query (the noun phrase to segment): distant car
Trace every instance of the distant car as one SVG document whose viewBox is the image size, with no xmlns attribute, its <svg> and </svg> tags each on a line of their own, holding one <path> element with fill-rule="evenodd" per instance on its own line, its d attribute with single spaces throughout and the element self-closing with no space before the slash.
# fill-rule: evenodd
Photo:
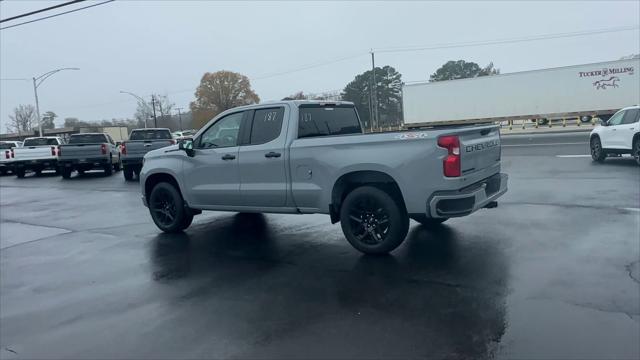
<svg viewBox="0 0 640 360">
<path fill-rule="evenodd" d="M 639 166 L 640 164 L 640 106 L 637 105 L 624 108 L 617 112 L 606 121 L 601 121 L 601 126 L 598 126 L 591 131 L 590 138 L 590 145 L 592 160 L 599 162 L 603 162 L 608 155 L 632 154 Z"/>
<path fill-rule="evenodd" d="M 189 130 L 186 130 L 182 131 L 177 131 L 172 133 L 172 136 L 177 139 L 179 139 L 193 136 L 195 133 L 195 131 Z"/>
<path fill-rule="evenodd" d="M 16 141 L 2 141 L 0 144 L 0 174 L 3 175 L 7 174 L 9 171 L 13 172 L 13 167 L 12 165 L 14 157 L 13 149 L 18 148 L 22 146 L 22 142 Z"/>
</svg>

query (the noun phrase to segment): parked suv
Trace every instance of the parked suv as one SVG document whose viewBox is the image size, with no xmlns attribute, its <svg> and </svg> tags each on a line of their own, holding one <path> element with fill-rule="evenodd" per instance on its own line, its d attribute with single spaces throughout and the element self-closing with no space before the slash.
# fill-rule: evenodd
<svg viewBox="0 0 640 360">
<path fill-rule="evenodd" d="M 637 105 L 624 108 L 618 111 L 606 121 L 601 121 L 601 126 L 598 126 L 591 131 L 590 138 L 590 145 L 592 160 L 599 162 L 603 162 L 608 155 L 632 154 L 639 166 L 640 164 L 640 106 Z"/>
</svg>

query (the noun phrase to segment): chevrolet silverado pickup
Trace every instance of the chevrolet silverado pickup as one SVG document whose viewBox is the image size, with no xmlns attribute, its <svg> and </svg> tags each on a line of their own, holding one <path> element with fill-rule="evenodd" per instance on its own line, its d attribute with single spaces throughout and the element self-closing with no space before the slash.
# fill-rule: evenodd
<svg viewBox="0 0 640 360">
<path fill-rule="evenodd" d="M 508 175 L 501 173 L 501 151 L 499 129 L 496 125 L 475 125 L 433 128 L 385 133 L 364 133 L 354 104 L 346 102 L 284 101 L 236 108 L 225 111 L 213 119 L 196 134 L 192 140 L 146 153 L 140 177 L 142 202 L 149 209 L 152 220 L 163 232 L 177 232 L 187 228 L 195 215 L 207 210 L 263 213 L 328 214 L 332 223 L 340 222 L 344 235 L 353 247 L 365 253 L 373 254 L 388 253 L 404 242 L 409 226 L 409 218 L 428 226 L 437 226 L 449 218 L 469 215 L 478 209 L 496 207 L 497 199 L 507 191 Z"/>
<path fill-rule="evenodd" d="M 121 154 L 122 168 L 125 180 L 129 181 L 133 179 L 133 175 L 139 176 L 140 170 L 142 166 L 142 161 L 146 153 L 153 150 L 175 144 L 176 143 L 169 129 L 165 128 L 147 128 L 143 129 L 136 129 L 132 130 L 128 141 L 122 142 L 120 150 Z"/>
<path fill-rule="evenodd" d="M 635 159 L 638 165 L 640 165 L 640 106 L 632 106 L 621 109 L 617 112 L 606 121 L 602 121 L 601 125 L 593 129 L 590 135 L 590 147 L 592 159 L 597 162 L 603 162 L 607 156 L 619 156 L 623 154 L 631 154 Z"/>
<path fill-rule="evenodd" d="M 68 144 L 60 146 L 58 150 L 58 160 L 63 179 L 69 179 L 73 171 L 76 170 L 80 176 L 86 171 L 96 169 L 103 170 L 108 177 L 114 171 L 120 170 L 120 155 L 114 141 L 109 134 L 101 133 L 81 133 L 71 135 Z"/>
<path fill-rule="evenodd" d="M 22 146 L 21 142 L 17 141 L 0 141 L 0 175 L 6 175 L 9 171 L 13 171 L 13 167 L 12 165 L 14 157 L 13 149 Z"/>
<path fill-rule="evenodd" d="M 54 170 L 58 173 L 58 152 L 59 146 L 63 144 L 63 140 L 59 137 L 32 137 L 24 139 L 23 146 L 13 150 L 14 156 L 12 163 L 13 170 L 18 178 L 23 178 L 28 171 L 33 171 L 37 175 L 46 170 Z"/>
</svg>

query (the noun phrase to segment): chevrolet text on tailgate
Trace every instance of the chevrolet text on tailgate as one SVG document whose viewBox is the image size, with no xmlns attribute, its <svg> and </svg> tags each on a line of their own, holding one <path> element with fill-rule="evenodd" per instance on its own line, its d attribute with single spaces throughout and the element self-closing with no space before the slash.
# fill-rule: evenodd
<svg viewBox="0 0 640 360">
<path fill-rule="evenodd" d="M 193 140 L 149 152 L 145 157 L 140 177 L 142 199 L 156 225 L 165 232 L 176 232 L 187 228 L 195 215 L 207 210 L 265 213 L 328 214 L 333 223 L 340 222 L 345 237 L 355 248 L 365 253 L 377 254 L 390 252 L 402 243 L 409 229 L 409 218 L 428 226 L 436 226 L 449 218 L 469 215 L 478 209 L 498 206 L 495 200 L 507 191 L 507 175 L 500 173 L 500 134 L 496 125 L 446 127 L 423 130 L 364 134 L 356 110 L 351 102 L 286 101 L 230 109 L 213 119 L 194 136 Z"/>
</svg>

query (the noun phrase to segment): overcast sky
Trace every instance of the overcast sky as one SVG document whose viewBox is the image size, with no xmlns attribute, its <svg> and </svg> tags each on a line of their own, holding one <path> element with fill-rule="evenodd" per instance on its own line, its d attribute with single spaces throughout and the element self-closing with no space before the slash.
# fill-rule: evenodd
<svg viewBox="0 0 640 360">
<path fill-rule="evenodd" d="M 293 2 L 131 1 L 121 0 L 93 8 L 30 24 L 0 31 L 0 78 L 29 78 L 59 67 L 80 67 L 80 71 L 61 72 L 48 79 L 39 89 L 41 113 L 51 110 L 59 115 L 58 126 L 66 116 L 94 120 L 132 117 L 136 106 L 136 100 L 118 92 L 123 89 L 145 97 L 153 92 L 166 94 L 180 107 L 186 110 L 201 77 L 206 72 L 229 70 L 247 75 L 262 101 L 279 99 L 296 91 L 317 92 L 341 89 L 357 74 L 371 67 L 368 49 L 488 40 L 639 25 L 640 21 L 640 2 L 585 1 L 563 2 L 540 1 L 526 2 Z M 486 46 L 397 53 L 376 54 L 376 65 L 391 65 L 401 72 L 404 81 L 424 80 L 447 60 L 462 59 L 485 65 L 492 61 L 503 73 L 612 60 L 640 51 L 640 31 L 634 30 L 579 37 Z M 31 82 L 2 80 L 0 84 L 0 132 L 5 132 L 9 114 L 18 104 L 35 104 Z M 0 18 L 5 18 L 51 5 L 53 1 L 5 1 L 0 2 Z M 351 59 L 284 75 L 258 79 L 266 75 L 283 72 L 362 53 Z M 2 23 L 9 26 L 21 21 Z"/>
</svg>

